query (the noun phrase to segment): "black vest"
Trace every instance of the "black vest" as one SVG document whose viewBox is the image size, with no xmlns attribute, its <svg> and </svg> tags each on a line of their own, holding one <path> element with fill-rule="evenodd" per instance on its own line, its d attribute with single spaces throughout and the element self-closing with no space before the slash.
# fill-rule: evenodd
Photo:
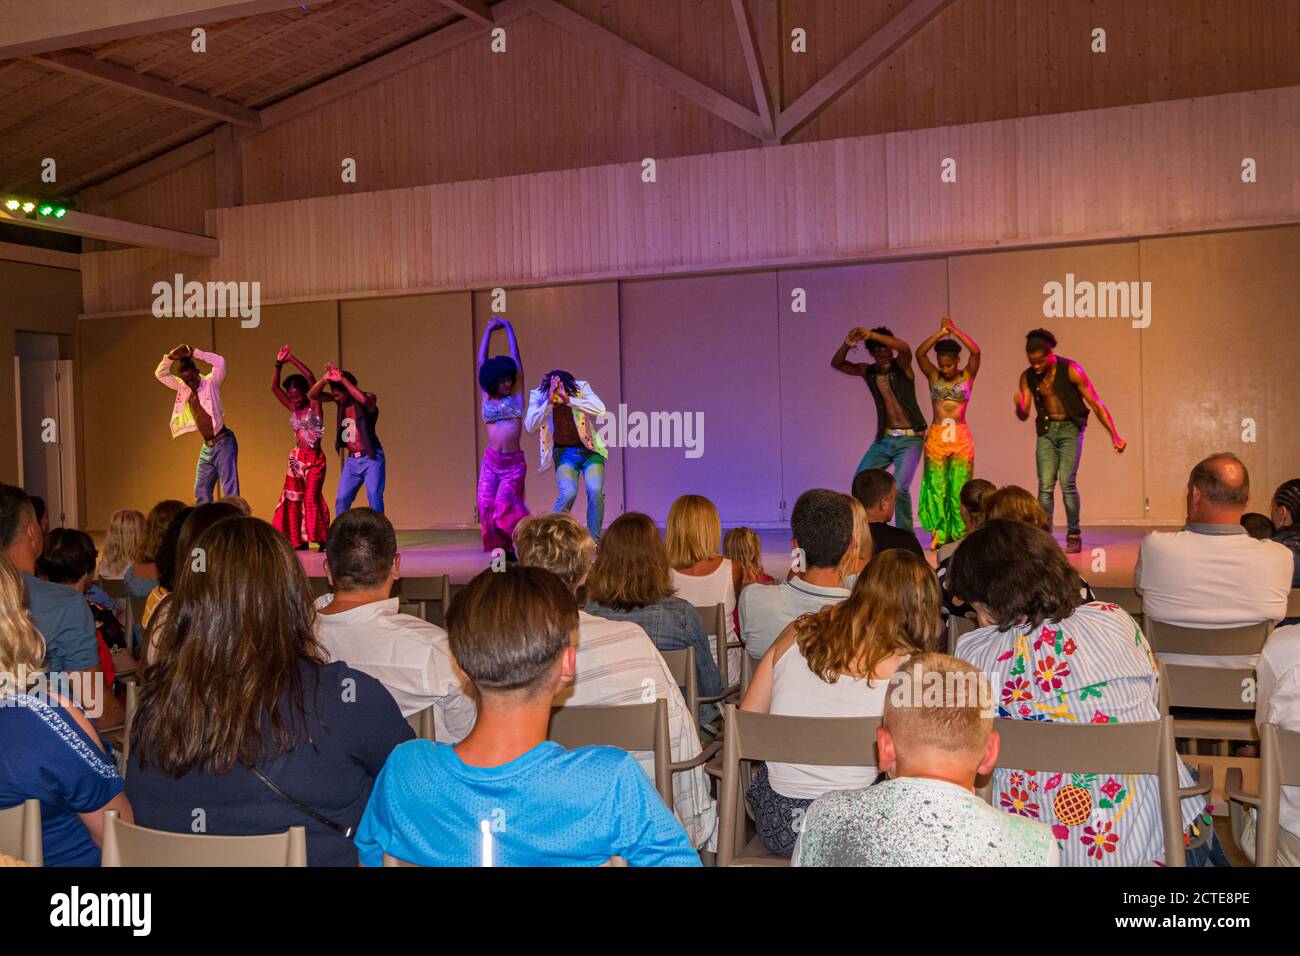
<svg viewBox="0 0 1300 956">
<path fill-rule="evenodd" d="M 1070 378 L 1068 372 L 1071 363 L 1070 359 L 1056 355 L 1056 368 L 1053 380 L 1053 390 L 1060 400 L 1069 420 L 1075 424 L 1081 431 L 1086 428 L 1090 411 L 1078 387 Z M 1044 400 L 1037 389 L 1042 377 L 1031 366 L 1026 372 L 1026 382 L 1032 393 L 1037 413 L 1035 423 L 1038 436 L 1047 433 L 1049 425 L 1049 420 Z"/>
<path fill-rule="evenodd" d="M 888 380 L 894 396 L 910 420 L 910 427 L 920 433 L 924 433 L 926 429 L 926 421 L 916 399 L 915 380 L 904 373 L 902 366 L 895 362 L 888 376 Z M 887 413 L 883 397 L 880 392 L 876 381 L 877 365 L 872 364 L 867 366 L 863 374 L 876 405 L 877 415 L 877 427 L 875 441 L 881 441 L 886 429 Z"/>
</svg>

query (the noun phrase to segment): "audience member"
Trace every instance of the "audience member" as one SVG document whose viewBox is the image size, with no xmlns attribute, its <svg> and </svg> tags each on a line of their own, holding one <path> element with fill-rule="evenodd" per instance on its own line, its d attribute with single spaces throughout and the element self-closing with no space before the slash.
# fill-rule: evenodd
<svg viewBox="0 0 1300 956">
<path fill-rule="evenodd" d="M 762 562 L 762 542 L 757 532 L 746 526 L 740 526 L 726 531 L 723 537 L 722 553 L 738 568 L 739 586 L 741 590 L 752 583 L 763 584 L 772 584 L 776 580 L 766 572 Z"/>
<path fill-rule="evenodd" d="M 281 832 L 292 826 L 306 826 L 309 865 L 355 865 L 358 856 L 348 834 L 360 819 L 374 780 L 394 747 L 414 735 L 389 693 L 375 679 L 340 662 L 329 663 L 315 636 L 315 615 L 306 573 L 284 537 L 269 524 L 253 518 L 237 517 L 215 523 L 196 540 L 207 558 L 204 573 L 181 573 L 174 599 L 160 625 L 158 659 L 145 670 L 131 734 L 128 792 L 140 825 L 176 833 L 192 833 L 195 807 L 203 810 L 209 835 L 245 835 Z"/>
<path fill-rule="evenodd" d="M 857 578 L 870 561 L 874 553 L 874 548 L 869 517 L 864 506 L 851 495 L 843 495 L 851 509 L 853 516 L 853 536 L 851 545 L 841 562 L 839 569 L 845 589 L 852 590 Z"/>
<path fill-rule="evenodd" d="M 218 500 L 233 506 L 238 509 L 243 516 L 252 516 L 252 508 L 248 501 L 243 497 L 236 495 L 224 495 Z"/>
<path fill-rule="evenodd" d="M 1284 620 L 1293 573 L 1293 558 L 1283 544 L 1252 539 L 1240 522 L 1249 499 L 1249 473 L 1241 460 L 1231 453 L 1219 453 L 1198 463 L 1189 476 L 1186 498 L 1187 524 L 1178 532 L 1152 532 L 1143 539 L 1134 573 L 1135 588 L 1142 597 L 1144 614 L 1151 620 L 1194 628 L 1212 629 Z M 1198 656 L 1160 655 L 1171 662 L 1205 666 L 1254 667 L 1256 655 Z"/>
<path fill-rule="evenodd" d="M 863 789 L 833 792 L 815 799 L 804 818 L 793 861 L 798 866 L 1059 866 L 1059 849 L 1048 826 L 996 810 L 975 794 L 976 779 L 993 771 L 1000 742 L 993 728 L 992 690 L 984 676 L 970 664 L 943 654 L 922 654 L 912 657 L 893 674 L 876 738 L 880 769 L 891 778 Z"/>
<path fill-rule="evenodd" d="M 661 655 L 643 629 L 630 621 L 613 621 L 579 611 L 575 680 L 556 699 L 555 706 L 635 704 L 645 702 L 647 690 L 652 687 L 655 697 L 667 700 L 671 758 L 676 764 L 698 757 L 701 747 L 694 716 L 689 714 L 680 691 Z M 558 575 L 576 597 L 590 571 L 596 546 L 586 529 L 567 512 L 527 517 L 516 526 L 514 538 L 517 557 L 523 566 L 544 568 Z M 712 840 L 716 826 L 716 810 L 703 766 L 673 774 L 674 807 L 694 846 L 699 847 Z M 649 752 L 635 754 L 649 777 L 653 779 L 653 757 Z"/>
<path fill-rule="evenodd" d="M 877 716 L 882 714 L 888 679 L 908 656 L 934 650 L 939 640 L 938 586 L 933 573 L 925 559 L 896 548 L 873 558 L 847 599 L 798 618 L 786 628 L 758 665 L 742 705 L 742 710 L 792 716 L 823 717 Z M 760 839 L 770 852 L 789 857 L 795 844 L 797 819 L 816 798 L 835 790 L 856 789 L 869 785 L 878 773 L 874 766 L 848 767 L 801 765 L 771 762 L 759 768 L 746 792 Z"/>
<path fill-rule="evenodd" d="M 967 535 L 975 529 L 983 518 L 983 502 L 985 497 L 998 488 L 995 484 L 985 479 L 971 478 L 963 485 L 959 495 L 959 512 Z M 943 544 L 936 554 L 938 563 L 942 565 L 949 559 L 959 544 L 961 538 Z"/>
<path fill-rule="evenodd" d="M 896 527 L 889 523 L 894 516 L 896 487 L 893 475 L 881 469 L 869 468 L 858 472 L 853 479 L 852 494 L 866 509 L 872 534 L 874 551 L 877 555 L 891 549 L 903 549 L 924 558 L 924 552 L 913 531 Z"/>
<path fill-rule="evenodd" d="M 34 511 L 36 515 L 38 524 L 43 536 L 49 534 L 51 525 L 47 506 L 44 497 L 37 495 L 30 495 L 29 497 Z"/>
<path fill-rule="evenodd" d="M 140 547 L 145 536 L 146 522 L 144 515 L 135 510 L 121 509 L 113 514 L 96 571 L 96 578 L 100 580 L 119 580 L 123 579 Z"/>
<path fill-rule="evenodd" d="M 721 522 L 715 506 L 708 498 L 696 495 L 683 495 L 672 504 L 667 520 L 666 537 L 672 580 L 677 596 L 699 608 L 724 604 L 726 616 L 726 644 L 737 639 L 737 598 L 742 585 L 739 567 L 720 553 L 722 538 Z M 742 648 L 730 648 L 727 652 L 727 674 L 733 682 L 739 679 Z M 717 636 L 710 634 L 708 640 L 717 660 Z"/>
<path fill-rule="evenodd" d="M 11 559 L 0 553 L 0 671 L 9 678 L 0 682 L 0 741 L 4 741 L 0 769 L 0 807 L 12 807 L 32 798 L 40 801 L 44 866 L 99 866 L 105 810 L 115 810 L 127 823 L 133 821 L 132 808 L 123 791 L 123 784 L 106 746 L 83 711 L 74 702 L 43 683 L 46 651 L 41 633 L 31 624 L 23 604 L 23 581 Z M 8 486 L 1 486 L 6 499 L 12 496 Z"/>
<path fill-rule="evenodd" d="M 400 561 L 394 528 L 386 516 L 369 508 L 353 508 L 340 515 L 330 527 L 324 571 L 334 591 L 316 600 L 318 637 L 332 660 L 340 661 L 375 678 L 387 688 L 406 718 L 432 707 L 437 740 L 454 744 L 465 738 L 475 723 L 476 701 L 464 692 L 450 656 L 446 631 L 420 618 L 399 611 L 399 598 L 392 596 L 393 585 L 400 577 Z"/>
<path fill-rule="evenodd" d="M 842 585 L 841 565 L 854 542 L 853 511 L 843 494 L 825 489 L 812 489 L 799 496 L 791 513 L 792 550 L 798 555 L 791 578 L 775 586 L 745 589 L 741 596 L 741 616 L 746 651 L 756 660 L 760 659 L 796 618 L 845 600 L 851 592 Z"/>
<path fill-rule="evenodd" d="M 1288 548 L 1293 554 L 1293 572 L 1291 584 L 1292 589 L 1300 588 L 1300 478 L 1289 480 L 1278 487 L 1271 501 L 1272 521 L 1274 528 L 1272 539 Z"/>
<path fill-rule="evenodd" d="M 162 540 L 176 514 L 185 509 L 185 504 L 179 500 L 167 499 L 156 504 L 148 514 L 143 539 L 123 577 L 129 596 L 146 599 L 159 582 L 159 574 L 157 566 L 157 556 L 162 548 Z"/>
<path fill-rule="evenodd" d="M 1257 665 L 1257 687 L 1256 720 L 1258 724 L 1273 723 L 1282 731 L 1300 732 L 1300 625 L 1289 625 L 1273 630 L 1264 646 Z M 1281 866 L 1300 866 L 1300 787 L 1287 786 L 1282 788 L 1279 816 L 1277 863 Z M 1234 817 L 1234 834 L 1240 847 L 1252 863 L 1256 862 L 1256 813 L 1252 810 Z M 1240 811 L 1239 805 L 1233 804 L 1234 811 Z"/>
<path fill-rule="evenodd" d="M 181 533 L 186 521 L 195 510 L 193 506 L 186 506 L 174 514 L 163 535 L 158 547 L 155 561 L 158 574 L 157 583 L 147 596 L 139 624 L 148 633 L 154 614 L 169 593 L 174 590 L 179 569 L 178 562 L 178 549 Z M 146 645 L 152 645 L 153 641 L 147 641 Z M 146 651 L 146 660 L 151 655 Z"/>
<path fill-rule="evenodd" d="M 572 591 L 558 576 L 536 567 L 509 567 L 503 572 L 483 571 L 456 597 L 447 615 L 452 654 L 477 691 L 482 705 L 471 734 L 456 746 L 416 740 L 396 748 L 378 778 L 356 838 L 362 864 L 380 867 L 384 854 L 424 866 L 596 866 L 617 855 L 633 866 L 698 866 L 700 862 L 679 822 L 670 814 L 643 771 L 629 753 L 609 747 L 582 747 L 569 751 L 546 739 L 553 699 L 575 680 L 579 614 Z"/>
<path fill-rule="evenodd" d="M 1151 652 L 1136 622 L 1117 604 L 1081 603 L 1079 577 L 1052 535 L 1025 522 L 987 518 L 954 555 L 950 577 L 954 589 L 978 614 L 980 627 L 958 639 L 956 655 L 987 675 L 998 692 L 998 717 L 1083 724 L 1158 721 L 1157 676 Z M 997 769 L 993 776 L 994 806 L 1050 825 L 1061 848 L 1062 864 L 1130 866 L 1163 864 L 1164 845 L 1158 784 L 1156 776 L 1070 773 L 1070 766 L 1053 769 Z M 1182 800 L 1182 822 L 1187 840 L 1189 866 L 1227 865 L 1201 796 Z M 1180 786 L 1191 786 L 1194 779 L 1180 761 L 1178 768 Z"/>
<path fill-rule="evenodd" d="M 1251 537 L 1257 540 L 1268 540 L 1274 537 L 1276 529 L 1271 519 L 1266 515 L 1255 512 L 1249 512 L 1242 515 L 1241 525 Z"/>
<path fill-rule="evenodd" d="M 694 648 L 698 694 L 702 696 L 720 695 L 725 688 L 698 613 L 687 601 L 675 596 L 666 547 L 653 521 L 645 514 L 628 512 L 616 519 L 604 532 L 596 559 L 586 583 L 586 612 L 606 620 L 631 622 L 641 627 L 660 651 Z M 703 704 L 696 718 L 702 728 L 718 716 L 716 704 Z"/>
</svg>

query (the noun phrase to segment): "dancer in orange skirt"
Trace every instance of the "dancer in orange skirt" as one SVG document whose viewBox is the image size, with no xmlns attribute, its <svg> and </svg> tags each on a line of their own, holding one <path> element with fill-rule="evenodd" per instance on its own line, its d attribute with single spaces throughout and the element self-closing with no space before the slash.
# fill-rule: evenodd
<svg viewBox="0 0 1300 956">
<path fill-rule="evenodd" d="M 960 514 L 962 486 L 974 475 L 974 443 L 966 418 L 974 379 L 978 373 L 981 359 L 979 346 L 944 316 L 939 330 L 917 348 L 917 364 L 930 382 L 934 421 L 928 429 L 924 446 L 924 466 L 918 513 L 921 523 L 932 535 L 931 548 L 937 550 L 944 544 L 963 537 L 966 530 Z M 964 370 L 959 366 L 962 343 L 969 349 L 970 357 Z M 933 347 L 937 362 L 931 362 L 928 353 Z"/>
</svg>

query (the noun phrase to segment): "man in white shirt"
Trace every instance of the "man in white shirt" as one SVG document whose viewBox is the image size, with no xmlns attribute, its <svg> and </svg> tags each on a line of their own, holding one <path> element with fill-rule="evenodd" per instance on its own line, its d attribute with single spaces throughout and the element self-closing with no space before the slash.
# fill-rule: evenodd
<svg viewBox="0 0 1300 956">
<path fill-rule="evenodd" d="M 846 495 L 826 489 L 810 489 L 799 497 L 791 514 L 792 547 L 798 556 L 794 577 L 776 585 L 750 584 L 741 593 L 739 603 L 741 634 L 747 652 L 758 661 L 789 624 L 802 615 L 842 601 L 849 596 L 850 591 L 840 583 L 839 566 L 853 540 L 853 512 Z"/>
<path fill-rule="evenodd" d="M 636 704 L 659 699 L 667 700 L 671 762 L 687 762 L 702 753 L 696 724 L 667 665 L 642 627 L 627 621 L 608 620 L 580 611 L 575 680 L 554 704 L 578 706 Z M 515 550 L 522 565 L 540 567 L 559 575 L 575 593 L 589 574 L 596 547 L 586 529 L 569 514 L 556 513 L 525 518 L 515 528 Z M 716 811 L 703 765 L 673 774 L 674 811 L 696 847 L 715 847 Z M 638 751 L 634 755 L 653 779 L 653 754 Z"/>
<path fill-rule="evenodd" d="M 1189 476 L 1186 505 L 1188 523 L 1179 532 L 1152 532 L 1143 539 L 1134 575 L 1135 588 L 1142 597 L 1144 614 L 1154 621 L 1209 630 L 1285 619 L 1292 572 L 1291 552 L 1276 542 L 1253 539 L 1239 523 L 1249 501 L 1249 476 L 1245 465 L 1232 453 L 1218 453 L 1198 463 Z M 1257 658 L 1252 655 L 1201 656 L 1160 655 L 1169 662 L 1204 666 L 1253 667 Z"/>
<path fill-rule="evenodd" d="M 176 393 L 169 425 L 173 439 L 196 430 L 203 440 L 196 471 L 195 486 L 196 506 L 211 502 L 216 481 L 220 478 L 223 496 L 238 496 L 240 491 L 237 468 L 238 448 L 234 433 L 226 426 L 219 388 L 226 375 L 225 359 L 217 354 L 181 345 L 163 356 L 155 371 L 155 378 Z M 205 376 L 198 371 L 194 359 L 208 363 L 212 369 Z M 179 361 L 177 374 L 173 375 L 170 370 L 172 361 Z"/>
<path fill-rule="evenodd" d="M 1300 732 L 1300 624 L 1280 627 L 1271 634 L 1261 653 L 1257 667 L 1257 694 L 1256 719 L 1259 724 L 1273 723 L 1282 731 Z M 1278 866 L 1300 866 L 1300 787 L 1283 787 L 1279 813 Z M 1237 816 L 1238 804 L 1233 804 L 1233 827 L 1238 843 L 1251 861 L 1255 863 L 1256 819 L 1253 810 Z"/>
<path fill-rule="evenodd" d="M 437 741 L 455 744 L 467 736 L 476 721 L 476 703 L 461 685 L 452 663 L 446 631 L 417 617 L 399 612 L 399 598 L 390 596 L 394 582 L 400 577 L 400 562 L 393 526 L 383 514 L 368 508 L 352 508 L 336 519 L 329 531 L 325 572 L 334 592 L 317 599 L 319 640 L 331 657 L 375 678 L 389 690 L 406 718 L 432 707 Z"/>
</svg>

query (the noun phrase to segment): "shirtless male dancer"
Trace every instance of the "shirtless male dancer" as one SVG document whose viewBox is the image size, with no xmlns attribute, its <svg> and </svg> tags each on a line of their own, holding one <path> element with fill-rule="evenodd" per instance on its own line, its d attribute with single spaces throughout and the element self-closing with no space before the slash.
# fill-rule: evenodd
<svg viewBox="0 0 1300 956">
<path fill-rule="evenodd" d="M 173 439 L 196 430 L 203 439 L 196 470 L 195 485 L 195 503 L 199 505 L 211 503 L 216 481 L 220 478 L 223 496 L 239 496 L 239 484 L 237 466 L 238 448 L 234 433 L 225 424 L 220 388 L 226 374 L 226 364 L 222 355 L 180 345 L 163 356 L 155 371 L 155 378 L 176 393 L 169 425 Z M 195 359 L 209 364 L 212 368 L 206 376 L 198 371 Z M 177 375 L 170 372 L 172 361 L 178 361 Z"/>
<path fill-rule="evenodd" d="M 896 485 L 894 523 L 899 529 L 913 531 L 913 512 L 910 486 L 921 458 L 926 422 L 917 401 L 911 347 L 905 342 L 895 337 L 890 329 L 882 326 L 869 330 L 860 327 L 852 329 L 831 361 L 832 369 L 865 380 L 875 402 L 877 414 L 876 436 L 857 467 L 855 474 L 869 468 L 886 470 L 892 466 Z M 848 352 L 862 341 L 875 362 L 871 364 L 847 361 Z"/>
<path fill-rule="evenodd" d="M 1035 422 L 1037 433 L 1036 459 L 1040 502 L 1051 524 L 1055 486 L 1059 477 L 1067 519 L 1067 553 L 1081 552 L 1080 503 L 1076 480 L 1090 408 L 1096 413 L 1110 434 L 1115 452 L 1122 453 L 1128 445 L 1119 435 L 1111 415 L 1083 368 L 1078 363 L 1053 352 L 1058 341 L 1050 331 L 1040 328 L 1029 331 L 1026 337 L 1026 355 L 1030 366 L 1020 376 L 1019 389 L 1014 398 L 1016 414 L 1022 421 L 1028 419 L 1031 401 L 1036 410 Z"/>
</svg>

